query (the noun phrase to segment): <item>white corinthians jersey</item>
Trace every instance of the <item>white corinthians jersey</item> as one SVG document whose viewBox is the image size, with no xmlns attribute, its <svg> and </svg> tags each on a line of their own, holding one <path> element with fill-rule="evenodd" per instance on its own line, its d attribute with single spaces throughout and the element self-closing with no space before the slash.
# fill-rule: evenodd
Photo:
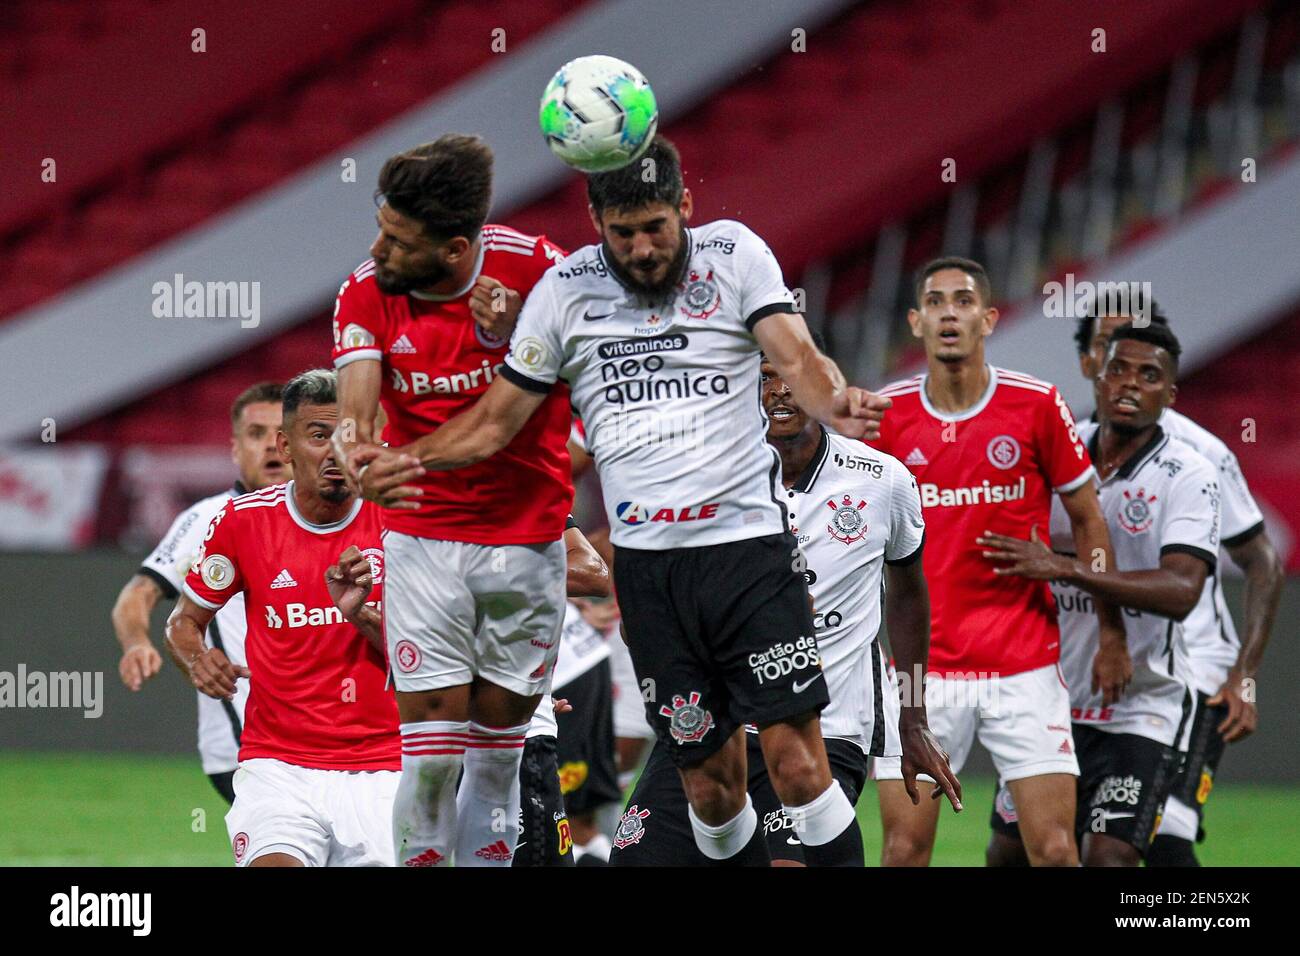
<svg viewBox="0 0 1300 956">
<path fill-rule="evenodd" d="M 548 270 L 528 296 L 511 341 L 507 375 L 518 384 L 547 390 L 558 378 L 570 384 L 572 403 L 585 425 L 588 447 L 598 467 L 613 543 L 623 547 L 654 550 L 711 545 L 785 531 L 783 509 L 775 494 L 779 484 L 779 457 L 765 442 L 766 418 L 759 402 L 759 347 L 752 330 L 759 318 L 795 309 L 774 256 L 759 237 L 738 221 L 720 220 L 685 232 L 690 252 L 680 283 L 670 301 L 652 304 L 623 287 L 609 271 L 600 245 L 585 246 Z"/>
<path fill-rule="evenodd" d="M 1263 516 L 1248 488 L 1235 456 L 1225 443 L 1197 424 L 1170 408 L 1161 416 L 1160 425 L 1165 432 L 1191 446 L 1217 469 L 1220 495 L 1222 544 L 1229 546 L 1243 543 L 1264 530 Z M 1223 684 L 1229 669 L 1237 660 L 1240 642 L 1223 593 L 1220 574 L 1212 570 L 1196 608 L 1183 622 L 1195 689 L 1213 696 Z"/>
<path fill-rule="evenodd" d="M 223 492 L 201 500 L 177 516 L 159 544 L 142 564 L 141 571 L 155 581 L 168 599 L 175 600 L 183 587 L 185 577 L 213 518 L 231 497 L 231 492 Z M 236 682 L 236 693 L 232 702 L 220 701 L 198 691 L 198 745 L 203 771 L 208 774 L 225 773 L 236 769 L 239 743 L 250 686 L 250 680 L 241 679 Z M 207 629 L 206 644 L 221 649 L 233 664 L 246 666 L 244 647 L 246 631 L 243 593 L 236 595 L 217 612 Z"/>
<path fill-rule="evenodd" d="M 807 576 L 813 601 L 817 645 L 831 700 L 820 716 L 823 736 L 849 739 L 874 756 L 897 756 L 902 754 L 898 731 L 899 703 L 891 685 L 878 634 L 882 618 L 883 564 L 919 560 L 924 534 L 921 504 L 914 478 L 898 460 L 859 442 L 823 431 L 822 442 L 806 471 L 784 495 L 794 531 L 807 562 Z M 754 662 L 757 672 L 780 661 Z"/>
<path fill-rule="evenodd" d="M 1069 688 L 1073 721 L 1110 732 L 1134 734 L 1183 749 L 1191 704 L 1191 674 L 1182 624 L 1151 612 L 1124 608 L 1127 643 L 1133 666 L 1133 678 L 1120 700 L 1108 707 L 1102 706 L 1102 695 L 1091 691 L 1092 666 L 1098 647 L 1098 624 L 1092 597 L 1077 587 L 1051 582 L 1061 630 L 1061 666 Z M 1100 504 L 1108 526 L 1118 571 L 1158 569 L 1162 555 L 1173 552 L 1190 553 L 1216 568 L 1220 520 L 1219 490 L 1215 468 L 1192 448 L 1158 429 L 1150 441 L 1099 485 Z M 1068 553 L 1074 549 L 1069 519 L 1058 498 L 1053 500 L 1051 527 L 1053 548 Z M 1095 461 L 1098 425 L 1089 421 L 1078 428 Z"/>
</svg>

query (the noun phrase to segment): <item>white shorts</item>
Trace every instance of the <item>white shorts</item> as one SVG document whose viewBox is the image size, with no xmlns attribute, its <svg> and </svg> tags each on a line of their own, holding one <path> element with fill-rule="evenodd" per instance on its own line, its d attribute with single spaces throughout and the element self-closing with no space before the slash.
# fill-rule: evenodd
<svg viewBox="0 0 1300 956">
<path fill-rule="evenodd" d="M 1080 774 L 1072 737 L 1069 695 L 1057 664 L 1005 677 L 990 677 L 966 680 L 930 676 L 926 681 L 926 705 L 929 726 L 949 756 L 951 770 L 957 774 L 964 765 L 976 735 L 992 757 L 1000 779 L 1006 781 L 1053 773 Z M 901 779 L 901 757 L 875 759 L 872 772 L 875 779 Z M 930 779 L 926 774 L 917 779 Z"/>
<path fill-rule="evenodd" d="M 566 553 L 562 539 L 549 544 L 493 546 L 422 538 L 387 531 L 384 536 L 385 572 L 384 616 L 388 653 L 396 690 L 404 692 L 432 690 L 468 684 L 476 675 L 525 697 L 549 692 L 566 606 Z"/>
<path fill-rule="evenodd" d="M 259 856 L 275 853 L 289 854 L 307 866 L 396 866 L 392 827 L 393 803 L 401 777 L 401 771 L 349 771 L 305 768 L 274 759 L 258 758 L 241 762 L 232 780 L 237 798 L 225 818 L 237 866 L 246 866 Z"/>
<path fill-rule="evenodd" d="M 611 651 L 610 658 L 613 691 L 614 737 L 623 738 L 654 739 L 654 731 L 646 716 L 644 702 L 627 646 L 615 626 L 606 638 Z"/>
</svg>

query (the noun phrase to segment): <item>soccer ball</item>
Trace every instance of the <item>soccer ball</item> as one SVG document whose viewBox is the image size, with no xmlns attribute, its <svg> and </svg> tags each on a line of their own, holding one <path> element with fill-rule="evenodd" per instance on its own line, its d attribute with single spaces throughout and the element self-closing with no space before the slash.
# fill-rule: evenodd
<svg viewBox="0 0 1300 956">
<path fill-rule="evenodd" d="M 645 77 L 632 65 L 611 56 L 591 55 L 574 59 L 559 69 L 547 86 L 540 102 L 539 124 L 550 149 L 564 162 L 586 173 L 603 172 L 619 168 L 635 160 L 648 146 L 656 132 L 658 112 L 654 94 Z"/>
</svg>

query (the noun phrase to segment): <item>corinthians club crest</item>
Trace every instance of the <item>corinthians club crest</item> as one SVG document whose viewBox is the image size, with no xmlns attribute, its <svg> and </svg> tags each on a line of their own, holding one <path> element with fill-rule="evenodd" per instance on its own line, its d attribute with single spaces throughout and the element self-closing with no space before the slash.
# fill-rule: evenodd
<svg viewBox="0 0 1300 956">
<path fill-rule="evenodd" d="M 638 843 L 647 832 L 643 821 L 652 813 L 649 809 L 641 810 L 637 805 L 633 803 L 621 818 L 612 843 L 614 847 L 621 850 L 628 846 Z"/>
<path fill-rule="evenodd" d="M 827 529 L 834 538 L 848 545 L 864 536 L 867 530 L 866 517 L 862 510 L 868 502 L 860 499 L 855 506 L 850 495 L 845 494 L 838 505 L 833 499 L 826 502 L 827 506 L 833 510 L 834 514 Z"/>
<path fill-rule="evenodd" d="M 679 695 L 674 695 L 671 707 L 665 705 L 660 707 L 659 714 L 670 719 L 669 733 L 680 745 L 697 742 L 702 739 L 713 726 L 712 714 L 698 705 L 702 695 L 698 692 L 691 691 L 686 699 Z"/>
<path fill-rule="evenodd" d="M 1121 508 L 1119 516 L 1119 524 L 1129 533 L 1135 535 L 1145 532 L 1150 528 L 1154 520 L 1153 510 L 1150 506 L 1157 500 L 1156 496 L 1147 497 L 1144 489 L 1139 489 L 1135 497 L 1127 489 L 1123 493 L 1125 501 Z"/>
<path fill-rule="evenodd" d="M 720 293 L 711 269 L 703 277 L 696 271 L 689 272 L 685 284 L 680 288 L 683 302 L 682 312 L 687 318 L 706 319 L 718 309 L 720 302 Z"/>
</svg>

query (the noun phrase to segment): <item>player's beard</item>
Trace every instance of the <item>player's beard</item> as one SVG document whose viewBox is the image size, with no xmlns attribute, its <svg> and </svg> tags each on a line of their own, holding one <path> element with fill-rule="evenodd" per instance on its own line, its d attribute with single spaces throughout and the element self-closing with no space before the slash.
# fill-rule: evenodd
<svg viewBox="0 0 1300 956">
<path fill-rule="evenodd" d="M 681 280 L 689 253 L 689 239 L 684 225 L 680 230 L 678 250 L 669 264 L 664 279 L 657 283 L 649 284 L 638 279 L 618 263 L 607 241 L 602 240 L 604 258 L 610 270 L 618 281 L 627 289 L 652 302 L 668 300 Z"/>
<path fill-rule="evenodd" d="M 319 494 L 322 499 L 327 502 L 334 505 L 343 504 L 353 495 L 345 483 L 331 481 L 319 490 Z"/>
<path fill-rule="evenodd" d="M 377 267 L 374 274 L 377 285 L 383 293 L 391 295 L 402 295 L 430 288 L 446 280 L 453 272 L 440 258 L 426 272 L 413 276 L 388 273 Z"/>
</svg>

